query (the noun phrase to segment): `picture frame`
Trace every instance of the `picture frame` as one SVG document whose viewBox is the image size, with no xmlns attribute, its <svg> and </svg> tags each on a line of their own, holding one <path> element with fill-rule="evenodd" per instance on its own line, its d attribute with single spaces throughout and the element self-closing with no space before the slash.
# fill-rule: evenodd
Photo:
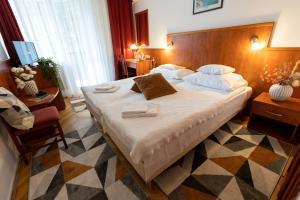
<svg viewBox="0 0 300 200">
<path fill-rule="evenodd" d="M 223 6 L 223 0 L 193 0 L 193 15 L 195 15 L 201 13 L 210 11 L 218 9 L 221 9 Z"/>
</svg>

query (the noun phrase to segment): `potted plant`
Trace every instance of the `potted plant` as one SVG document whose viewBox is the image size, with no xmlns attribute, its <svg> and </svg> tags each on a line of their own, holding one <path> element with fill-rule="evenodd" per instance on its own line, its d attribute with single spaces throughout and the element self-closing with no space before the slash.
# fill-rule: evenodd
<svg viewBox="0 0 300 200">
<path fill-rule="evenodd" d="M 38 74 L 37 73 L 37 72 L 32 70 L 30 67 L 26 66 L 24 67 L 13 67 L 11 70 L 15 77 L 15 81 L 18 89 L 24 89 L 24 90 L 27 95 L 34 96 L 38 93 L 38 88 L 35 81 L 34 80 L 34 75 Z"/>
<path fill-rule="evenodd" d="M 59 73 L 60 69 L 60 65 L 59 65 L 52 60 L 51 58 L 46 58 L 42 57 L 40 58 L 39 58 L 37 62 L 41 69 L 43 73 L 43 76 L 48 80 L 53 81 L 53 83 L 57 86 L 59 85 L 60 79 Z"/>
<path fill-rule="evenodd" d="M 293 87 L 299 87 L 300 85 L 300 72 L 296 72 L 299 64 L 300 64 L 300 59 L 299 62 L 298 60 L 292 69 L 292 63 L 286 63 L 282 66 L 278 68 L 269 69 L 269 67 L 265 66 L 263 73 L 262 75 L 261 73 L 261 79 L 266 82 L 274 84 L 270 87 L 269 92 L 269 93 L 272 99 L 276 101 L 284 101 L 291 97 L 293 93 Z"/>
</svg>

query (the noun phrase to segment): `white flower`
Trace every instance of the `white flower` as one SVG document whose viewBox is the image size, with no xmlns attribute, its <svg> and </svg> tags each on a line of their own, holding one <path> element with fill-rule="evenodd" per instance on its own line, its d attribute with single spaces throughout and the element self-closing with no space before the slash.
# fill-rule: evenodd
<svg viewBox="0 0 300 200">
<path fill-rule="evenodd" d="M 292 86 L 295 87 L 299 87 L 300 85 L 300 80 L 295 80 L 292 82 Z"/>
<path fill-rule="evenodd" d="M 22 82 L 22 80 L 16 77 L 15 80 L 16 83 L 18 83 Z"/>
<path fill-rule="evenodd" d="M 15 67 L 11 68 L 11 72 L 16 73 L 17 69 L 18 68 Z"/>
<path fill-rule="evenodd" d="M 30 75 L 26 74 L 27 73 L 24 73 L 20 74 L 20 76 L 21 77 L 26 80 L 29 80 L 31 78 Z"/>
<path fill-rule="evenodd" d="M 16 71 L 16 73 L 20 73 L 24 72 L 24 69 L 22 68 L 17 68 Z"/>
<path fill-rule="evenodd" d="M 30 74 L 35 75 L 37 74 L 37 72 L 32 70 L 31 69 Z"/>
</svg>

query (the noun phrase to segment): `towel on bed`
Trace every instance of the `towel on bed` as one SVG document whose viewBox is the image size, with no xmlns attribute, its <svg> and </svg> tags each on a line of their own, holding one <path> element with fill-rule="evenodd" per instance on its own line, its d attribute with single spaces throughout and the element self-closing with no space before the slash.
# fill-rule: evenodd
<svg viewBox="0 0 300 200">
<path fill-rule="evenodd" d="M 158 113 L 159 105 L 157 104 L 149 103 L 146 103 L 142 104 L 130 104 L 123 107 L 122 112 L 122 117 L 125 118 L 129 118 L 146 117 L 153 117 L 157 115 Z"/>
<path fill-rule="evenodd" d="M 98 87 L 100 86 L 95 87 L 94 92 L 95 93 L 113 93 L 120 89 L 120 86 L 114 85 L 110 86 L 102 87 Z"/>
<path fill-rule="evenodd" d="M 101 90 L 99 91 L 107 90 L 111 89 L 115 87 L 114 85 L 107 83 L 103 83 L 105 84 L 101 84 L 95 87 L 95 90 Z"/>
</svg>

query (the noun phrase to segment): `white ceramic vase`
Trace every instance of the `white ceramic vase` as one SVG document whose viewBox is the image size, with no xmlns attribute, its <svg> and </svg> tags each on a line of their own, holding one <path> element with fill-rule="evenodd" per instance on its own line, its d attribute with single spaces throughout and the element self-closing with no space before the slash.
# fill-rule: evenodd
<svg viewBox="0 0 300 200">
<path fill-rule="evenodd" d="M 31 81 L 26 81 L 25 84 L 24 90 L 27 95 L 34 96 L 38 93 L 38 88 L 35 81 L 33 80 L 29 80 Z"/>
<path fill-rule="evenodd" d="M 289 85 L 288 85 L 275 84 L 271 86 L 269 90 L 269 93 L 272 99 L 276 101 L 284 101 L 291 97 L 293 93 L 293 87 Z"/>
</svg>

